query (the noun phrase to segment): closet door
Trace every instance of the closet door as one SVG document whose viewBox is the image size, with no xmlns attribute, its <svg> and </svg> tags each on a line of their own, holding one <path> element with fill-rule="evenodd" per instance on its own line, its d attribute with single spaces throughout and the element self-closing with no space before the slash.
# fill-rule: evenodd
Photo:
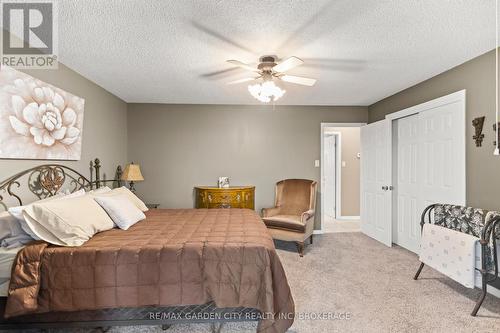
<svg viewBox="0 0 500 333">
<path fill-rule="evenodd" d="M 465 205 L 466 194 L 465 183 L 465 116 L 463 100 L 432 107 L 409 117 L 397 119 L 397 141 L 396 145 L 397 163 L 397 182 L 395 187 L 396 217 L 395 243 L 406 248 L 418 254 L 420 243 L 420 219 L 423 209 L 427 206 L 434 203 L 447 203 L 461 205 Z"/>
<path fill-rule="evenodd" d="M 434 203 L 445 203 L 461 205 L 466 205 L 466 158 L 465 153 L 466 141 L 465 114 L 463 102 L 455 102 L 438 107 L 419 114 L 422 132 L 421 156 L 422 178 L 422 199 L 425 206 Z"/>
<path fill-rule="evenodd" d="M 395 121 L 395 128 L 397 140 L 394 159 L 397 161 L 397 179 L 394 193 L 396 210 L 395 237 L 394 242 L 399 245 L 411 251 L 416 252 L 418 251 L 420 240 L 420 215 L 425 206 L 422 197 L 421 187 L 422 175 L 422 164 L 421 154 L 422 134 L 421 123 L 419 113 L 408 117 L 399 119 Z"/>
<path fill-rule="evenodd" d="M 392 128 L 391 120 L 383 120 L 361 127 L 361 219 L 361 229 L 363 233 L 383 243 L 388 246 L 392 246 L 392 213 L 391 180 Z"/>
</svg>

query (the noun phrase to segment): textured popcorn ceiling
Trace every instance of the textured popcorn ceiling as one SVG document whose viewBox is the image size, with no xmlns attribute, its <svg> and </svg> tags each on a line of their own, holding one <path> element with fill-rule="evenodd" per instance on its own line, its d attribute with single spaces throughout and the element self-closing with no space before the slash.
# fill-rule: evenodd
<svg viewBox="0 0 500 333">
<path fill-rule="evenodd" d="M 59 54 L 62 62 L 128 102 L 188 103 L 197 104 L 259 104 L 248 93 L 246 84 L 226 87 L 225 82 L 249 76 L 244 70 L 232 68 L 225 60 L 235 59 L 254 64 L 262 54 L 273 54 L 283 57 L 294 55 L 306 60 L 306 64 L 293 70 L 289 74 L 306 76 L 319 79 L 312 88 L 283 83 L 287 93 L 277 104 L 302 105 L 367 105 L 449 69 L 495 48 L 495 0 L 336 0 L 332 1 L 294 0 L 181 0 L 176 1 L 86 0 L 59 0 Z"/>
</svg>

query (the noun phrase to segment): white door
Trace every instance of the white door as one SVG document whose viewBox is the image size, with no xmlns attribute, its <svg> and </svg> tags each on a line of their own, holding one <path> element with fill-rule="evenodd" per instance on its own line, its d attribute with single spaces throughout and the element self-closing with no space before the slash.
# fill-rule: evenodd
<svg viewBox="0 0 500 333">
<path fill-rule="evenodd" d="M 410 250 L 415 252 L 418 247 L 420 236 L 420 215 L 424 208 L 424 204 L 421 198 L 421 178 L 422 171 L 420 167 L 421 161 L 419 151 L 422 140 L 420 118 L 418 114 L 395 120 L 396 142 L 395 158 L 397 165 L 395 177 L 397 177 L 395 184 L 394 194 L 395 202 L 395 220 L 394 237 L 393 242 Z"/>
<path fill-rule="evenodd" d="M 384 120 L 361 127 L 361 229 L 363 233 L 383 243 L 388 246 L 392 246 L 392 199 L 390 187 L 391 187 L 392 151 L 392 122 L 388 120 Z"/>
<path fill-rule="evenodd" d="M 324 169 L 323 174 L 324 202 L 323 200 L 325 206 L 324 210 L 325 218 L 332 221 L 335 217 L 335 190 L 336 192 L 335 173 L 336 138 L 335 134 L 332 134 L 326 133 L 324 139 L 324 163 L 323 167 Z"/>
<path fill-rule="evenodd" d="M 425 205 L 436 203 L 445 203 L 461 205 L 466 205 L 466 161 L 465 151 L 466 147 L 465 100 L 444 105 L 419 114 L 421 123 L 423 140 L 421 157 L 422 165 L 422 194 Z"/>
<path fill-rule="evenodd" d="M 397 230 L 394 242 L 418 254 L 420 242 L 420 219 L 421 213 L 426 206 L 435 203 L 447 203 L 465 205 L 465 114 L 462 100 L 423 110 L 419 113 L 396 121 L 397 133 L 397 181 L 395 189 L 395 196 L 397 203 L 396 226 Z"/>
</svg>

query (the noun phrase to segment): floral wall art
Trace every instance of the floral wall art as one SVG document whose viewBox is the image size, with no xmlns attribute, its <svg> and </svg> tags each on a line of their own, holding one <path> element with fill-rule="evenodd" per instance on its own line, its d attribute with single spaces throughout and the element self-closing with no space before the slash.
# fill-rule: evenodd
<svg viewBox="0 0 500 333">
<path fill-rule="evenodd" d="M 84 99 L 6 66 L 2 66 L 0 70 L 0 158 L 67 160 L 79 160 L 81 156 L 84 110 Z"/>
</svg>

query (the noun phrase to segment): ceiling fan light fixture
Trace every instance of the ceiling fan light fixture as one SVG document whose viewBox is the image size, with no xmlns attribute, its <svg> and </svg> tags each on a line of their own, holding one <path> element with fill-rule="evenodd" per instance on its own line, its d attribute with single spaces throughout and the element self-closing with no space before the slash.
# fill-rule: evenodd
<svg viewBox="0 0 500 333">
<path fill-rule="evenodd" d="M 287 92 L 278 86 L 272 81 L 265 81 L 261 84 L 248 85 L 248 90 L 252 96 L 261 102 L 265 103 L 274 102 L 283 96 Z"/>
</svg>

